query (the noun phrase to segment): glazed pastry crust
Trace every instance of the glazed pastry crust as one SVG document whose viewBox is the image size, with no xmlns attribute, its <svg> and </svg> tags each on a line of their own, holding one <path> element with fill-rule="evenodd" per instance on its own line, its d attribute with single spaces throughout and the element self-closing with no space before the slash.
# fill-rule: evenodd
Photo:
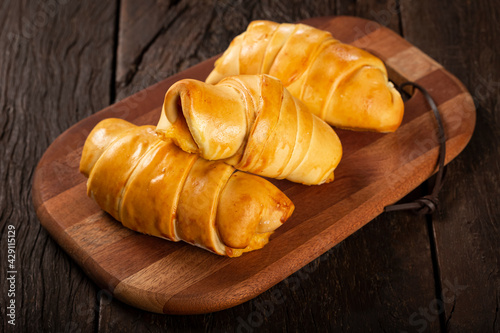
<svg viewBox="0 0 500 333">
<path fill-rule="evenodd" d="M 246 31 L 235 38 L 221 57 L 216 61 L 214 69 L 207 78 L 206 83 L 214 84 L 229 76 L 245 74 L 268 74 L 280 79 L 293 96 L 303 101 L 310 111 L 332 125 L 341 128 L 382 132 L 393 132 L 400 126 L 404 111 L 404 106 L 401 96 L 388 79 L 386 68 L 382 61 L 368 52 L 347 44 L 342 43 L 335 39 L 327 32 L 302 24 L 280 24 L 268 21 L 255 21 L 250 23 Z"/>
<path fill-rule="evenodd" d="M 106 119 L 97 124 L 86 140 L 79 169 L 88 178 L 87 193 L 104 210 L 109 213 L 126 227 L 139 232 L 175 241 L 184 241 L 221 255 L 234 257 L 246 252 L 262 248 L 276 228 L 288 219 L 294 210 L 294 205 L 286 195 L 268 181 L 256 176 L 237 171 L 231 165 L 218 161 L 208 161 L 180 149 L 170 140 L 161 140 L 152 126 L 136 126 L 120 119 Z"/>
<path fill-rule="evenodd" d="M 268 75 L 241 75 L 227 78 L 214 85 L 191 79 L 180 80 L 170 87 L 166 94 L 162 113 L 156 131 L 167 139 L 171 139 L 186 152 L 195 153 L 208 160 L 222 160 L 240 170 L 272 178 L 289 180 L 309 185 L 316 185 L 332 181 L 334 177 L 334 170 L 339 163 L 342 155 L 342 148 L 339 138 L 330 126 L 308 111 L 306 106 L 287 91 L 280 80 Z"/>
</svg>

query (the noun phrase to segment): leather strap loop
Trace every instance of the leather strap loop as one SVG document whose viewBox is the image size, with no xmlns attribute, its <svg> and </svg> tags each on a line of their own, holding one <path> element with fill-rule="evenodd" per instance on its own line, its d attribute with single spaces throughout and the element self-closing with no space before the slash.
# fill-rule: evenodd
<svg viewBox="0 0 500 333">
<path fill-rule="evenodd" d="M 423 95 L 433 112 L 437 122 L 438 132 L 438 140 L 440 145 L 439 150 L 438 163 L 438 170 L 434 187 L 431 193 L 421 198 L 409 203 L 396 204 L 387 206 L 384 209 L 385 212 L 408 210 L 412 210 L 416 213 L 421 215 L 428 214 L 432 214 L 437 208 L 439 204 L 438 195 L 443 183 L 444 177 L 444 167 L 446 151 L 446 138 L 442 121 L 436 104 L 434 100 L 425 88 L 413 82 L 406 82 L 397 87 L 403 95 L 403 88 L 407 86 L 412 86 L 420 91 Z"/>
</svg>

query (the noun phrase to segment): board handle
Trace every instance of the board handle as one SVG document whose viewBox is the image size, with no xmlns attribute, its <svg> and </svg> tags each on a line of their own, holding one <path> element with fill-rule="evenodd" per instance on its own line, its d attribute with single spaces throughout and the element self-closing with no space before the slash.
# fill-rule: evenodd
<svg viewBox="0 0 500 333">
<path fill-rule="evenodd" d="M 443 124 L 441 118 L 438 108 L 434 100 L 427 90 L 415 82 L 408 81 L 399 85 L 398 89 L 403 97 L 405 93 L 404 88 L 408 86 L 415 88 L 421 92 L 432 110 L 437 122 L 439 146 L 438 165 L 438 170 L 436 180 L 432 192 L 428 195 L 424 196 L 409 203 L 394 204 L 384 207 L 384 212 L 411 210 L 420 215 L 431 214 L 436 210 L 439 205 L 438 194 L 442 186 L 444 178 L 444 167 L 446 151 L 446 137 Z"/>
</svg>

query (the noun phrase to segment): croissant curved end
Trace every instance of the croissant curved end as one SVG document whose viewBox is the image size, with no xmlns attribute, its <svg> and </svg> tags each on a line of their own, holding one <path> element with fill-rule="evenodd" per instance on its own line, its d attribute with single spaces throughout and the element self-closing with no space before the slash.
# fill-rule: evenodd
<svg viewBox="0 0 500 333">
<path fill-rule="evenodd" d="M 216 223 L 222 242 L 233 249 L 248 249 L 249 246 L 253 247 L 259 244 L 266 245 L 261 242 L 257 243 L 253 242 L 254 238 L 262 239 L 267 238 L 290 217 L 294 209 L 294 205 L 290 199 L 281 191 L 271 183 L 260 177 L 247 173 L 236 171 L 231 177 L 221 193 L 217 214 Z"/>
<path fill-rule="evenodd" d="M 394 115 L 391 123 L 386 125 L 384 132 L 393 132 L 397 130 L 401 124 L 403 119 L 404 113 L 404 103 L 401 96 L 400 92 L 395 88 L 392 82 L 388 81 L 387 85 L 392 96 L 392 104 L 393 106 L 392 111 Z"/>
<path fill-rule="evenodd" d="M 115 118 L 110 118 L 101 121 L 96 125 L 88 136 L 83 147 L 82 156 L 79 170 L 84 176 L 88 178 L 95 164 L 107 148 L 116 140 L 126 133 L 126 130 L 131 128 L 130 123 L 124 120 Z"/>
<path fill-rule="evenodd" d="M 336 88 L 335 93 L 329 101 L 326 107 L 331 112 L 326 112 L 325 120 L 329 123 L 336 127 L 362 131 L 387 132 L 394 132 L 400 125 L 402 121 L 404 113 L 404 104 L 400 94 L 388 80 L 384 72 L 377 68 L 370 66 L 364 66 L 344 78 L 343 82 Z"/>
<path fill-rule="evenodd" d="M 208 160 L 216 160 L 228 158 L 234 155 L 243 143 L 246 126 L 245 112 L 241 112 L 242 106 L 239 96 L 232 88 L 220 87 L 215 88 L 211 85 L 193 79 L 183 79 L 170 87 L 165 96 L 162 113 L 156 130 L 165 137 L 170 137 L 182 149 L 187 152 L 196 153 Z"/>
<path fill-rule="evenodd" d="M 172 139 L 175 143 L 178 146 L 185 151 L 191 153 L 198 153 L 199 148 L 190 131 L 184 115 L 180 107 L 181 99 L 179 93 L 168 93 L 172 90 L 169 89 L 165 96 L 165 100 L 163 106 L 159 122 L 156 129 L 157 133 L 166 138 Z"/>
<path fill-rule="evenodd" d="M 234 38 L 230 44 L 230 47 L 226 49 L 222 56 L 217 59 L 215 63 L 216 68 L 221 68 L 223 72 L 216 70 L 212 71 L 207 78 L 205 82 L 208 84 L 215 84 L 228 75 L 224 74 L 227 72 L 234 73 L 240 73 L 240 62 L 239 60 L 241 47 L 242 43 L 241 42 L 244 36 L 245 35 L 241 34 Z"/>
</svg>

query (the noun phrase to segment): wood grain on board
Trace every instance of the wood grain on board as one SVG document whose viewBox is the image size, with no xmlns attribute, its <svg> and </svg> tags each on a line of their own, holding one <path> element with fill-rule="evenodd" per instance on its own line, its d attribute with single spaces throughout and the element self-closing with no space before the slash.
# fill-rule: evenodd
<svg viewBox="0 0 500 333">
<path fill-rule="evenodd" d="M 117 298 L 148 311 L 180 314 L 212 312 L 234 306 L 255 297 L 324 253 L 380 214 L 384 207 L 402 198 L 431 176 L 435 170 L 438 148 L 435 119 L 420 93 L 415 93 L 405 105 L 405 115 L 402 126 L 393 134 L 365 133 L 337 130 L 344 147 L 344 156 L 336 172 L 336 179 L 333 183 L 319 186 L 305 186 L 284 181 L 272 181 L 295 202 L 296 209 L 290 220 L 277 230 L 266 247 L 236 259 L 223 258 L 186 244 L 158 240 L 126 230 L 106 214 L 102 213 L 96 204 L 86 196 L 84 177 L 77 172 L 81 149 L 87 134 L 100 119 L 111 117 L 120 117 L 138 124 L 153 124 L 157 121 L 165 92 L 171 84 L 183 77 L 204 79 L 213 67 L 212 58 L 143 90 L 74 125 L 53 142 L 41 160 L 35 174 L 33 196 L 37 213 L 43 225 L 58 242 L 101 287 L 111 290 Z M 341 40 L 369 50 L 385 61 L 395 81 L 412 80 L 427 88 L 433 95 L 440 109 L 447 137 L 447 163 L 465 147 L 473 132 L 475 120 L 475 109 L 470 95 L 460 82 L 435 61 L 390 30 L 379 25 L 367 30 L 371 22 L 353 17 L 322 17 L 305 22 L 329 31 Z"/>
</svg>

